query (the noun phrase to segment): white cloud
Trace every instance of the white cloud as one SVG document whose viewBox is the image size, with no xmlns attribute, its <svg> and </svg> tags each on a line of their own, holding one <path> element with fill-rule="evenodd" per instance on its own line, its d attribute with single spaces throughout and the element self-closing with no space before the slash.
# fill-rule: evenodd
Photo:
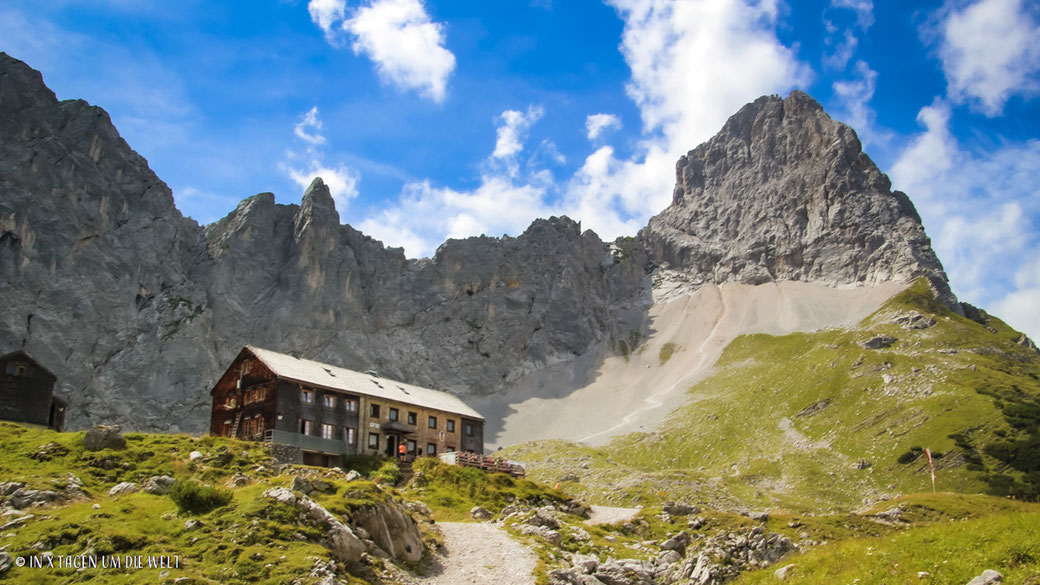
<svg viewBox="0 0 1040 585">
<path fill-rule="evenodd" d="M 891 132 L 879 128 L 876 124 L 876 113 L 870 104 L 875 92 L 877 73 L 871 69 L 865 61 L 859 60 L 853 68 L 858 78 L 834 82 L 832 86 L 835 97 L 839 103 L 839 111 L 835 112 L 835 116 L 853 128 L 856 132 L 864 146 L 877 145 L 886 145 L 892 138 Z"/>
<path fill-rule="evenodd" d="M 360 174 L 355 170 L 341 163 L 332 167 L 324 165 L 318 161 L 311 161 L 308 166 L 302 169 L 287 166 L 287 171 L 292 180 L 303 189 L 307 188 L 315 177 L 321 177 L 328 188 L 336 204 L 337 210 L 341 212 L 347 208 L 350 201 L 358 195 L 358 184 L 360 180 Z"/>
<path fill-rule="evenodd" d="M 712 136 L 740 106 L 764 94 L 783 92 L 808 82 L 810 73 L 776 37 L 777 3 L 769 0 L 750 3 L 735 0 L 724 2 L 705 0 L 609 0 L 625 21 L 621 50 L 633 74 L 626 91 L 640 109 L 646 131 L 663 133 L 665 141 L 660 144 L 667 152 L 678 155 Z"/>
<path fill-rule="evenodd" d="M 1016 95 L 1031 96 L 1040 90 L 1037 75 L 1040 70 L 1040 29 L 1035 20 L 1034 13 L 1026 8 L 1020 0 L 980 0 L 960 10 L 950 11 L 940 26 L 941 43 L 939 51 L 947 81 L 949 97 L 958 103 L 969 102 L 978 106 L 989 117 L 1000 115 L 1007 100 Z"/>
<path fill-rule="evenodd" d="M 950 105 L 938 99 L 918 113 L 918 121 L 925 128 L 903 152 L 891 172 L 894 186 L 907 192 L 913 199 L 933 240 L 933 246 L 944 264 L 955 292 L 964 300 L 994 311 L 998 316 L 1007 318 L 1012 326 L 1036 335 L 1040 333 L 1040 322 L 1034 313 L 1023 308 L 1023 299 L 1032 298 L 1035 305 L 1040 305 L 1032 275 L 1036 273 L 1032 263 L 1040 254 L 1040 189 L 1034 179 L 1040 172 L 1040 140 L 1023 143 L 1007 143 L 986 151 L 964 150 L 950 131 Z"/>
<path fill-rule="evenodd" d="M 1016 289 L 992 306 L 992 310 L 999 316 L 1005 319 L 1011 324 L 1022 329 L 1035 341 L 1040 340 L 1040 246 L 1033 249 L 1030 255 L 1032 260 L 1023 265 L 1015 277 Z"/>
<path fill-rule="evenodd" d="M 874 23 L 873 4 L 872 0 L 831 0 L 830 7 L 834 9 L 848 9 L 854 11 L 857 16 L 857 26 L 864 31 L 868 30 Z"/>
<path fill-rule="evenodd" d="M 824 18 L 825 30 L 827 34 L 824 40 L 825 47 L 830 48 L 830 52 L 825 52 L 822 59 L 823 65 L 828 69 L 840 71 L 845 69 L 855 54 L 859 44 L 859 34 L 865 33 L 874 23 L 873 4 L 872 0 L 831 0 Z M 836 25 L 833 20 L 846 21 L 843 13 L 846 9 L 854 12 L 856 16 L 856 22 L 843 28 Z"/>
<path fill-rule="evenodd" d="M 358 185 L 361 177 L 358 171 L 341 162 L 331 165 L 324 162 L 324 153 L 319 147 L 325 144 L 325 138 L 317 132 L 324 126 L 320 119 L 316 105 L 305 113 L 301 121 L 294 126 L 294 134 L 308 145 L 302 155 L 292 150 L 286 151 L 286 161 L 279 166 L 302 189 L 306 189 L 315 177 L 321 177 L 328 188 L 337 206 L 337 210 L 341 213 L 348 208 L 350 201 L 358 195 Z"/>
<path fill-rule="evenodd" d="M 305 115 L 303 120 L 294 126 L 294 134 L 309 144 L 316 146 L 325 143 L 325 137 L 318 133 L 324 125 L 318 117 L 318 110 L 316 105 Z M 313 132 L 307 130 L 312 128 Z"/>
<path fill-rule="evenodd" d="M 333 29 L 334 24 L 344 19 L 346 11 L 346 4 L 345 0 L 311 0 L 308 4 L 308 10 L 314 23 L 318 25 L 324 32 L 329 41 L 335 43 L 335 32 Z"/>
<path fill-rule="evenodd" d="M 587 136 L 590 141 L 598 139 L 603 133 L 613 129 L 620 129 L 622 126 L 621 121 L 616 115 L 601 113 L 598 114 L 588 115 L 585 122 Z"/>
<path fill-rule="evenodd" d="M 343 23 L 342 28 L 354 37 L 353 50 L 358 54 L 364 54 L 372 60 L 380 77 L 385 81 L 405 90 L 414 90 L 436 102 L 443 102 L 446 96 L 448 80 L 456 65 L 455 55 L 445 48 L 444 24 L 432 22 L 420 0 L 375 0 L 355 12 L 354 16 Z"/>
<path fill-rule="evenodd" d="M 394 246 L 409 240 L 408 255 L 427 254 L 445 237 L 521 232 L 534 218 L 564 213 L 605 239 L 634 234 L 653 215 L 669 204 L 674 183 L 674 164 L 678 157 L 715 134 L 738 108 L 764 94 L 784 92 L 808 81 L 811 74 L 776 37 L 777 6 L 774 0 L 754 2 L 699 0 L 610 0 L 625 24 L 620 49 L 633 74 L 626 91 L 640 109 L 645 131 L 633 157 L 619 158 L 612 146 L 601 146 L 587 156 L 581 168 L 570 178 L 558 180 L 528 159 L 522 165 L 523 144 L 534 117 L 531 110 L 503 115 L 495 146 L 477 188 L 465 192 L 435 186 L 426 181 L 407 184 L 400 203 L 361 224 L 362 228 Z M 603 126 L 593 136 L 602 137 Z"/>
<path fill-rule="evenodd" d="M 523 143 L 526 139 L 529 127 L 543 115 L 542 107 L 528 107 L 527 113 L 514 110 L 507 110 L 500 115 L 501 124 L 496 130 L 497 138 L 495 148 L 492 154 L 493 158 L 504 159 L 515 157 L 523 148 Z"/>
<path fill-rule="evenodd" d="M 545 191 L 537 186 L 529 184 L 518 185 L 501 176 L 488 175 L 483 177 L 480 186 L 470 191 L 460 191 L 449 188 L 438 188 L 425 181 L 406 184 L 399 201 L 373 217 L 369 217 L 359 224 L 359 229 L 390 245 L 404 247 L 407 257 L 430 257 L 436 246 L 448 238 L 461 238 L 483 234 L 496 236 L 521 233 L 533 218 L 551 215 L 553 210 L 545 204 Z"/>
</svg>

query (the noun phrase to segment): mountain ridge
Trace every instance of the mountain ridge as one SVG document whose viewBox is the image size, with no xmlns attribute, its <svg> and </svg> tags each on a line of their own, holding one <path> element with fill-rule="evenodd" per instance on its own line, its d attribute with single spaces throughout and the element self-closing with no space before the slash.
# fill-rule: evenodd
<svg viewBox="0 0 1040 585">
<path fill-rule="evenodd" d="M 645 336 L 657 266 L 666 265 L 687 278 L 690 288 L 708 280 L 702 263 L 692 262 L 684 207 L 693 159 L 689 154 L 677 164 L 676 203 L 657 216 L 639 236 L 607 243 L 569 218 L 536 219 L 519 237 L 448 239 L 430 259 L 412 260 L 340 221 L 328 188 L 317 178 L 306 191 L 300 205 L 281 205 L 267 192 L 245 199 L 223 219 L 202 227 L 176 210 L 171 191 L 120 136 L 103 110 L 80 101 L 58 101 L 35 69 L 0 53 L 0 120 L 4 121 L 0 151 L 0 290 L 9 301 L 0 311 L 0 347 L 24 347 L 59 375 L 59 388 L 69 394 L 72 428 L 115 421 L 142 430 L 201 430 L 208 417 L 208 387 L 237 350 L 246 342 L 304 354 L 355 369 L 377 369 L 389 376 L 466 395 L 494 395 L 526 375 Z M 913 248 L 902 247 L 863 262 L 877 279 L 848 271 L 824 281 L 830 285 L 861 285 L 876 281 L 886 265 L 901 282 L 925 275 L 943 296 L 946 279 L 912 208 L 888 205 L 875 226 L 909 224 L 907 242 L 932 255 L 915 264 Z M 727 258 L 734 281 L 757 282 L 753 263 L 762 258 L 762 241 Z M 847 134 L 841 153 L 860 148 L 851 129 L 830 119 L 808 95 L 790 96 L 822 126 Z M 773 263 L 773 280 L 818 278 L 819 269 L 781 271 Z M 742 118 L 739 112 L 714 140 L 732 142 Z M 884 176 L 870 163 L 865 172 L 879 182 Z M 854 240 L 838 253 L 860 254 Z M 774 97 L 757 100 L 754 104 L 787 103 Z M 782 160 L 771 171 L 785 175 Z"/>
</svg>

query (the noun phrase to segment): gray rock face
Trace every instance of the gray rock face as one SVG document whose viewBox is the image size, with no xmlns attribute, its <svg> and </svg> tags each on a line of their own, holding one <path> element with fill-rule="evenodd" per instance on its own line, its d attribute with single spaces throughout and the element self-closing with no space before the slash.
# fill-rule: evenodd
<svg viewBox="0 0 1040 585">
<path fill-rule="evenodd" d="M 386 376 L 467 396 L 501 391 L 522 376 L 625 339 L 645 323 L 651 261 L 687 270 L 697 282 L 797 279 L 843 284 L 928 276 L 945 297 L 952 298 L 912 206 L 862 154 L 853 131 L 829 119 L 807 95 L 761 99 L 741 110 L 718 136 L 680 160 L 674 203 L 635 238 L 607 244 L 569 218 L 538 219 L 519 237 L 447 240 L 430 259 L 412 260 L 341 222 L 328 189 L 319 178 L 308 188 L 299 205 L 277 205 L 269 192 L 249 197 L 225 218 L 203 228 L 178 212 L 169 189 L 121 138 L 105 112 L 82 101 L 58 101 L 34 69 L 0 52 L 0 299 L 0 353 L 23 348 L 58 376 L 58 393 L 68 396 L 68 429 L 115 421 L 133 430 L 170 432 L 206 430 L 210 411 L 209 389 L 242 345 L 251 344 L 360 370 L 376 369 Z"/>
<path fill-rule="evenodd" d="M 269 192 L 246 199 L 228 217 L 203 228 L 177 211 L 170 190 L 120 137 L 104 111 L 80 101 L 58 101 L 37 72 L 7 54 L 0 54 L 0 299 L 0 352 L 23 347 L 59 377 L 58 390 L 69 398 L 68 428 L 76 429 L 100 422 L 122 422 L 132 430 L 201 431 L 208 426 L 210 387 L 243 344 L 300 352 L 315 359 L 463 394 L 486 394 L 523 373 L 579 355 L 598 343 L 630 332 L 618 326 L 616 314 L 642 291 L 646 256 L 635 241 L 612 248 L 568 218 L 537 220 L 519 238 L 476 238 L 446 241 L 432 259 L 406 260 L 403 254 L 341 223 L 326 185 L 316 179 L 298 205 L 278 205 Z"/>
<path fill-rule="evenodd" d="M 676 168 L 677 181 L 671 206 L 651 219 L 640 235 L 655 262 L 686 272 L 694 283 L 737 282 L 755 284 L 785 280 L 813 281 L 830 285 L 868 284 L 928 277 L 943 303 L 960 312 L 914 206 L 903 192 L 891 191 L 891 183 L 863 151 L 853 129 L 830 118 L 810 96 L 796 90 L 786 99 L 767 95 L 746 106 L 729 119 L 719 134 L 679 159 Z"/>
</svg>

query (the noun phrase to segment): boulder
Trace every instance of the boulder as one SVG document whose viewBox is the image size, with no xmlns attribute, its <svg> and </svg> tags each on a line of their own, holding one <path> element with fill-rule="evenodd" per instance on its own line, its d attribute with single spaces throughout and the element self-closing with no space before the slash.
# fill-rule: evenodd
<svg viewBox="0 0 1040 585">
<path fill-rule="evenodd" d="M 792 563 L 784 566 L 774 572 L 774 576 L 781 581 L 785 580 L 797 565 Z"/>
<path fill-rule="evenodd" d="M 677 516 L 685 516 L 691 514 L 699 514 L 701 510 L 698 506 L 672 502 L 667 502 L 662 506 L 663 512 Z"/>
<path fill-rule="evenodd" d="M 470 511 L 470 515 L 473 519 L 482 521 L 490 519 L 492 515 L 489 511 L 484 508 L 480 506 L 475 506 Z"/>
<path fill-rule="evenodd" d="M 994 570 L 989 569 L 969 581 L 967 585 L 990 585 L 1003 582 L 1003 578 L 1002 574 Z"/>
<path fill-rule="evenodd" d="M 521 534 L 526 535 L 533 535 L 555 546 L 560 546 L 562 540 L 559 532 L 543 526 L 524 525 L 520 529 Z"/>
<path fill-rule="evenodd" d="M 189 453 L 189 460 L 192 462 L 200 462 L 205 457 L 202 453 L 196 450 Z"/>
<path fill-rule="evenodd" d="M 175 481 L 173 477 L 162 475 L 164 476 L 152 476 L 144 483 L 143 490 L 147 493 L 155 495 L 166 495 L 169 491 Z"/>
<path fill-rule="evenodd" d="M 270 489 L 262 493 L 263 497 L 296 507 L 302 514 L 305 519 L 313 525 L 324 530 L 323 544 L 330 552 L 334 558 L 340 561 L 353 564 L 358 562 L 365 551 L 365 545 L 348 526 L 343 523 L 321 506 L 306 496 L 297 497 L 288 489 L 279 487 Z"/>
<path fill-rule="evenodd" d="M 888 347 L 895 343 L 898 339 L 887 335 L 879 335 L 859 343 L 865 349 L 874 350 Z"/>
<path fill-rule="evenodd" d="M 373 507 L 363 509 L 354 513 L 354 523 L 366 531 L 373 542 L 393 558 L 415 563 L 423 557 L 424 547 L 418 525 L 402 504 L 392 500 L 388 500 Z"/>
<path fill-rule="evenodd" d="M 36 490 L 20 488 L 9 496 L 7 502 L 11 507 L 19 510 L 29 507 L 49 504 L 63 499 L 62 494 L 48 490 Z"/>
<path fill-rule="evenodd" d="M 83 441 L 84 448 L 88 451 L 99 451 L 105 449 L 113 449 L 118 450 L 125 449 L 126 445 L 126 441 L 121 432 L 121 427 L 117 425 L 99 425 L 87 431 L 84 436 Z"/>
<path fill-rule="evenodd" d="M 136 492 L 140 489 L 138 487 L 135 483 L 129 482 L 122 482 L 110 488 L 109 493 L 110 496 L 116 496 L 128 494 Z"/>
</svg>

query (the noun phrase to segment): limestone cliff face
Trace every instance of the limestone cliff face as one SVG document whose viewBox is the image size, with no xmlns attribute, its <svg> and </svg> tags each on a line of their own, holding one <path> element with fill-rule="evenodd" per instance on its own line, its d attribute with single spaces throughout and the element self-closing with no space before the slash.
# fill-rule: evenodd
<svg viewBox="0 0 1040 585">
<path fill-rule="evenodd" d="M 464 394 L 491 392 L 519 374 L 579 355 L 595 345 L 624 334 L 615 316 L 638 295 L 645 277 L 645 255 L 635 243 L 613 248 L 569 218 L 538 219 L 519 238 L 476 238 L 446 241 L 432 259 L 406 260 L 401 250 L 389 248 L 341 223 L 326 185 L 316 179 L 298 205 L 277 205 L 270 193 L 247 198 L 229 216 L 203 229 L 176 210 L 170 190 L 119 136 L 106 113 L 81 101 L 58 101 L 34 69 L 0 52 L 0 352 L 23 347 L 59 376 L 59 390 L 69 394 L 70 429 L 108 420 L 139 430 L 203 430 L 209 417 L 209 389 L 236 352 L 247 343 L 284 351 L 296 350 L 316 359 Z"/>
<path fill-rule="evenodd" d="M 812 98 L 797 90 L 785 100 L 775 96 L 761 97 L 732 116 L 717 135 L 679 159 L 676 168 L 676 184 L 671 206 L 650 220 L 639 236 L 656 262 L 685 272 L 694 283 L 740 282 L 750 284 L 787 280 L 813 281 L 831 285 L 867 284 L 928 278 L 944 303 L 956 310 L 958 306 L 913 205 L 904 193 L 891 190 L 891 183 L 863 151 L 853 129 L 830 118 Z"/>
<path fill-rule="evenodd" d="M 249 197 L 224 219 L 202 228 L 178 212 L 169 189 L 121 138 L 104 111 L 80 101 L 58 101 L 35 70 L 0 52 L 0 353 L 23 347 L 59 377 L 58 389 L 69 397 L 69 428 L 116 421 L 131 429 L 202 431 L 209 417 L 209 388 L 244 344 L 302 353 L 315 359 L 466 395 L 496 393 L 523 375 L 632 338 L 648 305 L 648 271 L 655 263 L 685 270 L 694 282 L 814 280 L 838 285 L 929 277 L 946 296 L 945 278 L 911 205 L 864 156 L 851 129 L 831 121 L 809 97 L 762 98 L 735 115 L 718 136 L 680 160 L 674 204 L 652 220 L 640 237 L 607 244 L 569 218 L 537 219 L 520 237 L 449 239 L 430 259 L 412 260 L 341 222 L 327 187 L 316 179 L 298 205 L 278 205 L 270 192 Z"/>
</svg>

